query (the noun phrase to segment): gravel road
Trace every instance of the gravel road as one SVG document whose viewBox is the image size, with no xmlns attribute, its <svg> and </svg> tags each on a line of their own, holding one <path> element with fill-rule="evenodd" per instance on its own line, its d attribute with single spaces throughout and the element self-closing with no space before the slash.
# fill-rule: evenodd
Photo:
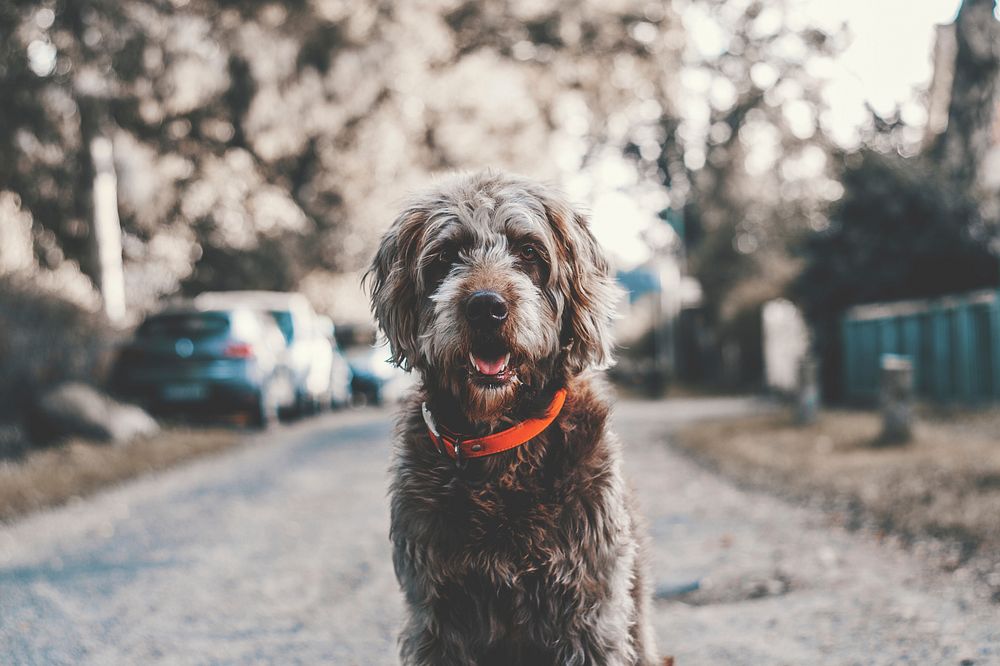
<svg viewBox="0 0 1000 666">
<path fill-rule="evenodd" d="M 387 539 L 386 473 L 390 427 L 388 411 L 364 411 L 330 415 L 255 437 L 245 448 L 125 485 L 80 502 L 0 528 L 0 663 L 5 664 L 393 664 L 401 603 L 392 572 Z M 741 664 L 1000 664 L 1000 608 L 977 601 L 965 580 L 930 568 L 918 553 L 905 552 L 866 533 L 847 533 L 826 513 L 737 488 L 673 452 L 664 442 L 671 428 L 694 419 L 753 411 L 761 406 L 748 400 L 711 399 L 620 403 L 615 424 L 627 447 L 627 469 L 640 497 L 652 537 L 652 570 L 657 589 L 655 624 L 662 652 L 676 655 L 679 666 Z"/>
</svg>

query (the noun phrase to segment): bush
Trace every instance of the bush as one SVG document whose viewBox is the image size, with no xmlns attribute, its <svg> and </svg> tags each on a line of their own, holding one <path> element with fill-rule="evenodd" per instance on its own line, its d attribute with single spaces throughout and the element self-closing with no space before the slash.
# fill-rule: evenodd
<svg viewBox="0 0 1000 666">
<path fill-rule="evenodd" d="M 71 380 L 100 385 L 104 382 L 118 335 L 103 318 L 55 295 L 38 289 L 26 277 L 0 276 L 0 425 L 20 423 L 35 397 L 50 387 Z"/>
<path fill-rule="evenodd" d="M 845 195 L 831 207 L 829 228 L 808 238 L 801 251 L 806 265 L 792 287 L 793 299 L 801 306 L 816 335 L 817 350 L 823 362 L 823 382 L 826 398 L 840 397 L 840 319 L 846 309 L 854 304 L 939 296 L 998 284 L 998 259 L 989 250 L 991 231 L 982 221 L 975 201 L 955 187 L 935 165 L 921 158 L 906 158 L 865 150 L 845 156 L 841 179 Z"/>
</svg>

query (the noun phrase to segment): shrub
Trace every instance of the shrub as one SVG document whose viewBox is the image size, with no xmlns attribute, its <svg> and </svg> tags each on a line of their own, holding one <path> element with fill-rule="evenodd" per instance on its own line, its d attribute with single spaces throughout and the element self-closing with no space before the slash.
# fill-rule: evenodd
<svg viewBox="0 0 1000 666">
<path fill-rule="evenodd" d="M 47 389 L 65 381 L 76 380 L 98 385 L 104 382 L 118 335 L 103 318 L 36 286 L 26 277 L 9 275 L 0 277 L 0 424 L 15 424 L 21 421 L 34 398 Z"/>
<path fill-rule="evenodd" d="M 982 221 L 975 201 L 955 187 L 935 165 L 922 158 L 906 158 L 865 150 L 846 156 L 841 178 L 845 195 L 830 209 L 830 227 L 807 238 L 801 250 L 806 267 L 792 286 L 792 293 L 815 328 L 817 351 L 822 359 L 824 389 L 827 398 L 840 398 L 840 353 L 839 320 L 846 309 L 855 304 L 939 296 L 998 284 L 998 260 L 989 248 L 993 231 Z"/>
</svg>

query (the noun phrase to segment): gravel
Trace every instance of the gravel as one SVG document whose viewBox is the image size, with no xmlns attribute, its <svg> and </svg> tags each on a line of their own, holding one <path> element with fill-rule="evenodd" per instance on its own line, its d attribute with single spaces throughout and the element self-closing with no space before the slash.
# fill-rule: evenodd
<svg viewBox="0 0 1000 666">
<path fill-rule="evenodd" d="M 393 664 L 402 603 L 392 574 L 387 537 L 386 473 L 391 425 L 386 411 L 371 410 L 329 416 L 259 435 L 246 447 L 136 481 L 0 529 L 0 661 L 6 664 L 265 663 Z M 872 533 L 844 531 L 825 513 L 738 488 L 675 453 L 663 441 L 672 429 L 693 419 L 754 412 L 764 407 L 747 400 L 704 399 L 662 402 L 621 402 L 615 425 L 627 447 L 627 470 L 639 493 L 652 538 L 651 568 L 657 591 L 654 621 L 662 653 L 676 655 L 678 664 L 1000 664 L 1000 612 L 968 593 L 968 581 L 930 566 L 920 555 L 878 540 Z"/>
</svg>

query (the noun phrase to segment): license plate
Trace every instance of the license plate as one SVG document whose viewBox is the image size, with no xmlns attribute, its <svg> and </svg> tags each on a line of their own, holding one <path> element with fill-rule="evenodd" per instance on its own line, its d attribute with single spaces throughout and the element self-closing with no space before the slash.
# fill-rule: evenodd
<svg viewBox="0 0 1000 666">
<path fill-rule="evenodd" d="M 163 387 L 162 392 L 163 399 L 174 401 L 186 401 L 204 399 L 207 395 L 207 387 L 197 384 L 179 384 L 177 385 L 168 385 Z"/>
</svg>

